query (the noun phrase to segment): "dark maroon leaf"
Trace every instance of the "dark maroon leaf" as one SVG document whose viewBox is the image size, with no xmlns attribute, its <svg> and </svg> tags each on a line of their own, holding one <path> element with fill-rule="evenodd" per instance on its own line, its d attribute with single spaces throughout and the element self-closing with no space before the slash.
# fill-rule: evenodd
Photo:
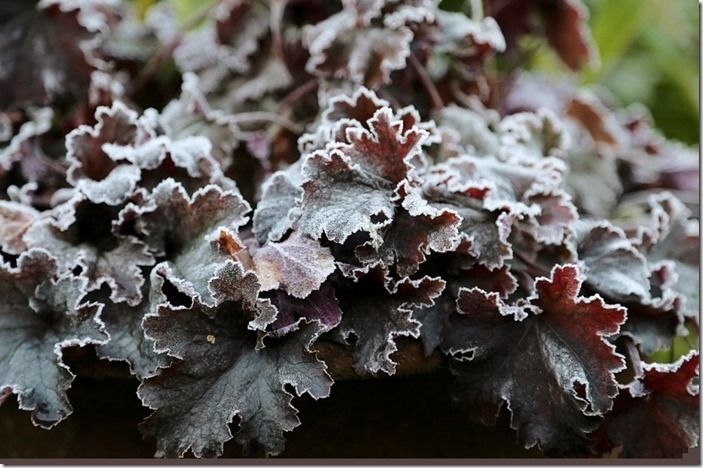
<svg viewBox="0 0 703 468">
<path fill-rule="evenodd" d="M 105 325 L 105 330 L 109 336 L 109 341 L 96 347 L 96 352 L 101 358 L 113 361 L 126 361 L 129 365 L 131 372 L 141 380 L 155 375 L 159 368 L 167 367 L 171 361 L 165 353 L 158 353 L 154 351 L 154 341 L 145 336 L 142 321 L 146 314 L 154 312 L 160 303 L 166 302 L 166 298 L 161 291 L 163 279 L 155 273 L 142 288 L 142 301 L 133 307 L 125 303 L 115 303 L 104 293 L 99 299 L 103 305 L 100 317 Z"/>
<path fill-rule="evenodd" d="M 368 232 L 376 246 L 380 243 L 380 230 L 393 216 L 395 208 L 392 198 L 395 189 L 401 181 L 413 176 L 414 169 L 421 165 L 424 158 L 420 148 L 427 136 L 426 132 L 418 127 L 404 128 L 402 120 L 397 120 L 390 108 L 382 108 L 367 122 L 371 130 L 358 126 L 347 129 L 346 133 L 349 143 L 332 143 L 325 149 L 311 154 L 305 161 L 302 169 L 305 180 L 302 186 L 304 193 L 296 226 L 301 231 L 316 239 L 324 233 L 329 239 L 341 244 L 351 235 L 358 231 Z"/>
<path fill-rule="evenodd" d="M 215 160 L 219 162 L 223 169 L 227 169 L 232 163 L 232 154 L 239 144 L 239 131 L 231 116 L 219 110 L 212 109 L 201 90 L 198 78 L 193 73 L 186 73 L 183 77 L 183 83 L 179 99 L 170 101 L 159 115 L 159 122 L 165 128 L 166 134 L 172 138 L 177 139 L 198 136 L 203 136 L 209 139 L 213 147 L 212 154 Z"/>
<path fill-rule="evenodd" d="M 435 300 L 442 292 L 445 282 L 438 278 L 425 277 L 415 280 L 405 278 L 399 281 L 394 281 L 387 277 L 384 269 L 376 267 L 357 282 L 338 288 L 337 293 L 343 314 L 341 323 L 334 331 L 345 343 L 353 343 L 353 366 L 359 375 L 374 374 L 382 371 L 391 376 L 395 372 L 396 364 L 390 356 L 398 349 L 394 337 L 401 336 L 419 337 L 420 323 L 412 316 L 416 311 L 433 305 Z"/>
<path fill-rule="evenodd" d="M 161 262 L 154 268 L 180 291 L 190 296 L 199 298 L 202 303 L 212 306 L 214 298 L 210 280 L 215 276 L 215 272 L 243 248 L 236 235 L 238 228 L 247 222 L 246 214 L 250 209 L 248 203 L 236 192 L 223 190 L 216 185 L 208 185 L 189 196 L 183 186 L 171 179 L 166 179 L 151 192 L 137 212 L 136 229 L 144 235 L 150 252 Z"/>
<path fill-rule="evenodd" d="M 600 297 L 583 298 L 578 295 L 582 280 L 575 265 L 555 266 L 550 278 L 537 278 L 535 292 L 528 300 L 509 305 L 502 302 L 497 293 L 487 293 L 476 288 L 462 290 L 457 301 L 458 313 L 451 318 L 442 346 L 446 353 L 454 358 L 452 368 L 457 377 L 456 397 L 463 403 L 471 406 L 473 414 L 485 423 L 494 423 L 501 407 L 506 403 L 512 415 L 511 423 L 527 448 L 537 444 L 548 454 L 583 453 L 586 446 L 585 435 L 596 427 L 592 415 L 602 415 L 610 409 L 617 390 L 614 373 L 624 368 L 624 360 L 604 338 L 617 333 L 626 316 L 624 307 L 606 305 Z M 584 395 L 577 394 L 577 385 L 586 386 Z"/>
<path fill-rule="evenodd" d="M 678 280 L 671 288 L 683 295 L 685 302 L 685 313 L 690 316 L 696 316 L 700 305 L 700 280 L 698 259 L 700 258 L 700 243 L 699 224 L 697 220 L 690 218 L 690 212 L 680 200 L 665 191 L 664 193 L 651 197 L 649 204 L 654 223 L 653 230 L 644 229 L 641 234 L 640 245 L 650 263 L 673 261 Z"/>
<path fill-rule="evenodd" d="M 327 78 L 342 78 L 357 84 L 363 84 L 373 89 L 389 82 L 391 72 L 405 67 L 406 60 L 410 53 L 410 43 L 413 37 L 412 31 L 401 22 L 389 26 L 379 21 L 381 2 L 362 2 L 346 1 L 344 5 L 344 9 L 321 22 L 307 27 L 304 33 L 304 41 L 310 52 L 310 58 L 305 68 L 308 72 Z"/>
<path fill-rule="evenodd" d="M 107 284 L 111 290 L 111 300 L 118 302 L 125 302 L 133 306 L 141 301 L 141 286 L 145 282 L 140 267 L 154 265 L 154 259 L 143 242 L 131 236 L 115 237 L 110 234 L 111 220 L 117 212 L 106 205 L 95 205 L 79 194 L 63 204 L 56 207 L 46 216 L 34 222 L 25 234 L 23 240 L 30 247 L 44 248 L 50 251 L 57 259 L 62 272 L 70 272 L 79 266 L 81 275 L 88 279 L 86 287 L 88 291 L 96 290 L 103 284 Z"/>
<path fill-rule="evenodd" d="M 457 213 L 449 209 L 437 209 L 424 200 L 420 191 L 405 184 L 401 184 L 398 191 L 401 206 L 397 209 L 393 221 L 384 231 L 382 245 L 376 250 L 368 244 L 357 248 L 357 256 L 363 263 L 374 263 L 380 260 L 387 265 L 395 265 L 395 270 L 399 276 L 403 277 L 413 275 L 431 252 L 445 252 L 455 249 L 459 242 L 459 236 L 458 227 L 461 221 Z"/>
<path fill-rule="evenodd" d="M 290 332 L 289 327 L 302 318 L 309 322 L 315 320 L 319 321 L 325 328 L 331 329 L 338 325 L 342 317 L 342 313 L 331 282 L 327 281 L 317 290 L 313 291 L 304 299 L 294 297 L 280 290 L 273 291 L 271 295 L 271 301 L 279 311 L 276 320 L 271 326 L 273 333 Z"/>
<path fill-rule="evenodd" d="M 226 78 L 233 74 L 239 74 L 249 71 L 253 55 L 258 52 L 260 39 L 270 32 L 270 13 L 266 3 L 246 0 L 228 0 L 219 3 L 211 14 L 212 21 L 208 21 L 203 27 L 189 34 L 175 51 L 175 59 L 182 71 L 195 73 L 199 75 L 206 92 L 212 91 Z"/>
<path fill-rule="evenodd" d="M 607 414 L 596 435 L 598 449 L 602 452 L 613 452 L 624 458 L 679 458 L 698 443 L 700 430 L 699 419 L 700 410 L 698 374 L 699 364 L 699 355 L 695 350 L 671 364 L 644 364 L 642 370 L 643 374 L 632 383 L 622 387 L 611 412 Z"/>
<path fill-rule="evenodd" d="M 219 163 L 211 156 L 212 145 L 208 139 L 202 136 L 187 136 L 176 140 L 160 133 L 159 114 L 147 111 L 142 117 L 117 100 L 111 107 L 99 107 L 96 112 L 97 124 L 93 127 L 85 125 L 74 129 L 67 137 L 67 160 L 70 164 L 67 180 L 93 202 L 117 206 L 128 200 L 138 186 L 151 189 L 165 178 L 175 178 L 192 191 L 211 183 L 229 190 L 236 190 L 234 182 L 225 177 Z"/>
</svg>

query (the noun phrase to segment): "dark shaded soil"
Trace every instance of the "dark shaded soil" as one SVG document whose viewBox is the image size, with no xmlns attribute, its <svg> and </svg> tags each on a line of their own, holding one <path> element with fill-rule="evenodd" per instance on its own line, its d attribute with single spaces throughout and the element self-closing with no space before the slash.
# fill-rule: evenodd
<svg viewBox="0 0 703 468">
<path fill-rule="evenodd" d="M 540 456 L 539 451 L 522 449 L 515 443 L 515 433 L 508 429 L 507 417 L 503 416 L 495 428 L 468 423 L 467 413 L 453 409 L 449 396 L 450 376 L 443 372 L 428 375 L 339 382 L 334 385 L 331 397 L 317 401 L 305 397 L 294 400 L 303 424 L 287 436 L 287 447 L 282 457 L 299 458 L 520 458 Z M 0 458 L 147 458 L 153 456 L 155 445 L 154 439 L 143 440 L 136 426 L 149 412 L 136 398 L 137 381 L 118 379 L 91 379 L 78 377 L 69 393 L 75 413 L 50 431 L 33 427 L 28 412 L 19 411 L 12 395 L 0 408 Z M 225 457 L 242 457 L 241 448 L 232 440 L 225 444 Z M 260 450 L 255 449 L 249 456 L 262 456 Z"/>
</svg>

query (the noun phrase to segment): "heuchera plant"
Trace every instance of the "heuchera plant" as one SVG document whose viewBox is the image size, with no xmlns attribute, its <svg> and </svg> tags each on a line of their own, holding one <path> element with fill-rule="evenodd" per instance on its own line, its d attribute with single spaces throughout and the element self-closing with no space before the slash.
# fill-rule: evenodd
<svg viewBox="0 0 703 468">
<path fill-rule="evenodd" d="M 699 441 L 698 354 L 694 349 L 673 363 L 654 363 L 652 355 L 688 333 L 698 336 L 699 292 L 698 169 L 697 150 L 663 139 L 642 107 L 621 108 L 595 91 L 517 68 L 520 35 L 544 36 L 567 67 L 576 70 L 596 57 L 580 0 L 519 0 L 472 2 L 465 12 L 444 11 L 435 0 L 222 0 L 206 3 L 183 24 L 168 1 L 154 4 L 141 20 L 130 3 L 113 0 L 6 0 L 0 10 L 0 399 L 15 398 L 37 426 L 51 428 L 72 413 L 67 394 L 75 375 L 64 359 L 67 348 L 90 346 L 101 360 L 126 362 L 139 384 L 138 397 L 152 412 L 139 428 L 157 441 L 157 456 L 219 456 L 230 438 L 247 447 L 257 443 L 270 455 L 284 454 L 285 433 L 300 425 L 292 400 L 305 393 L 317 400 L 334 393 L 334 380 L 318 346 L 350 354 L 354 373 L 366 378 L 396 372 L 403 343 L 417 342 L 456 376 L 452 398 L 473 418 L 492 425 L 503 408 L 522 446 L 538 446 L 547 456 L 679 457 Z"/>
</svg>

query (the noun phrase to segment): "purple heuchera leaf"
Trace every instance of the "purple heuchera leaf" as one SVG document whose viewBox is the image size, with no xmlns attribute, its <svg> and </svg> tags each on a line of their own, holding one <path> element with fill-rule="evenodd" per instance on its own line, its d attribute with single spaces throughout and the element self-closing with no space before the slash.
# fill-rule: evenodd
<svg viewBox="0 0 703 468">
<path fill-rule="evenodd" d="M 41 136 L 47 133 L 51 127 L 51 120 L 54 114 L 53 110 L 48 107 L 28 111 L 29 116 L 29 120 L 23 123 L 16 134 L 12 136 L 7 145 L 0 150 L 0 174 L 5 170 L 10 170 L 13 164 L 20 163 L 36 150 L 36 140 Z M 11 124 L 9 130 L 11 132 Z"/>
<path fill-rule="evenodd" d="M 596 425 L 589 415 L 602 415 L 611 408 L 617 389 L 614 373 L 624 368 L 624 360 L 604 338 L 617 333 L 626 316 L 624 307 L 606 305 L 600 297 L 582 298 L 577 296 L 582 281 L 574 264 L 554 267 L 550 278 L 539 278 L 535 283 L 535 293 L 527 300 L 510 305 L 504 304 L 496 293 L 488 293 L 476 288 L 462 290 L 457 301 L 457 314 L 452 316 L 441 347 L 453 358 L 452 370 L 457 376 L 457 399 L 473 407 L 477 417 L 487 423 L 494 423 L 504 402 L 511 411 L 511 427 L 516 428 L 526 448 L 538 444 L 547 453 L 580 453 L 585 449 L 585 433 L 594 429 Z M 578 397 L 576 385 L 585 386 L 584 394 Z"/>
<path fill-rule="evenodd" d="M 37 109 L 31 108 L 21 112 L 13 112 L 2 115 L 14 117 L 8 121 L 9 140 L 6 146 L 0 145 L 0 190 L 6 191 L 6 196 L 11 200 L 43 209 L 53 204 L 53 198 L 65 185 L 65 163 L 61 158 L 61 152 L 53 146 L 52 133 L 52 120 L 55 114 L 51 108 L 46 107 Z M 18 122 L 23 122 L 14 135 L 12 122 Z"/>
<path fill-rule="evenodd" d="M 290 326 L 302 318 L 309 322 L 318 321 L 327 329 L 332 329 L 338 325 L 342 317 L 342 311 L 337 300 L 334 287 L 330 281 L 325 281 L 318 290 L 312 291 L 304 300 L 292 296 L 279 289 L 270 293 L 271 301 L 278 311 L 276 320 L 271 326 L 271 331 L 274 335 L 291 331 Z"/>
<path fill-rule="evenodd" d="M 331 99 L 315 132 L 304 136 L 298 142 L 302 150 L 313 152 L 306 154 L 302 167 L 302 199 L 289 213 L 295 220 L 294 227 L 316 239 L 323 236 L 334 243 L 343 244 L 353 235 L 361 244 L 355 253 L 362 264 L 371 265 L 380 261 L 389 268 L 393 267 L 400 276 L 412 275 L 431 252 L 444 252 L 455 248 L 459 241 L 458 225 L 461 219 L 453 211 L 427 204 L 419 184 L 420 178 L 428 163 L 422 147 L 437 141 L 435 125 L 421 122 L 417 110 L 408 107 L 395 111 L 368 89 L 361 88 L 351 96 L 337 96 Z"/>
<path fill-rule="evenodd" d="M 325 108 L 321 114 L 319 123 L 313 132 L 302 135 L 297 142 L 301 154 L 310 153 L 319 149 L 324 149 L 327 144 L 332 142 L 351 143 L 347 135 L 347 128 L 360 128 L 372 131 L 373 118 L 379 110 L 392 107 L 389 102 L 378 97 L 375 92 L 362 85 L 349 95 L 339 94 L 329 98 Z M 393 112 L 392 120 L 402 122 L 403 129 L 408 129 L 416 127 L 427 132 L 428 136 L 425 143 L 434 143 L 439 141 L 435 124 L 431 121 L 423 122 L 417 110 L 412 105 Z"/>
<path fill-rule="evenodd" d="M 193 73 L 185 73 L 183 77 L 183 81 L 180 98 L 169 102 L 159 115 L 158 120 L 168 136 L 174 139 L 180 139 L 197 136 L 206 136 L 213 146 L 212 156 L 221 166 L 224 171 L 232 164 L 232 154 L 239 144 L 239 131 L 231 116 L 220 110 L 212 108 L 201 90 L 199 79 Z"/>
<path fill-rule="evenodd" d="M 212 145 L 208 139 L 202 136 L 188 136 L 177 140 L 161 134 L 160 115 L 150 108 L 140 117 L 133 111 L 117 100 L 111 107 L 99 107 L 96 112 L 97 124 L 93 127 L 83 125 L 73 130 L 66 138 L 68 169 L 67 180 L 94 203 L 103 203 L 115 206 L 126 202 L 139 186 L 151 189 L 166 177 L 178 178 L 190 191 L 211 183 L 219 185 L 225 189 L 236 190 L 234 182 L 225 177 L 219 163 L 211 156 Z"/>
<path fill-rule="evenodd" d="M 23 239 L 23 237 L 29 227 L 35 222 L 39 215 L 37 211 L 31 207 L 20 203 L 4 201 L 0 201 L 0 249 L 8 254 L 19 255 L 28 248 Z"/>
<path fill-rule="evenodd" d="M 653 300 L 649 278 L 650 274 L 649 267 L 646 259 L 635 247 L 622 230 L 604 221 L 581 221 L 574 223 L 575 235 L 574 242 L 580 260 L 583 264 L 586 283 L 605 296 L 616 301 L 637 301 L 649 304 Z"/>
<path fill-rule="evenodd" d="M 382 371 L 391 376 L 395 372 L 396 364 L 390 357 L 398 349 L 394 338 L 401 336 L 419 337 L 420 324 L 413 316 L 415 311 L 433 305 L 435 298 L 439 297 L 445 285 L 443 280 L 426 276 L 415 280 L 408 278 L 394 281 L 387 276 L 387 272 L 382 267 L 376 267 L 356 282 L 351 282 L 337 289 L 337 294 L 343 314 L 341 324 L 333 331 L 343 342 L 352 343 L 353 367 L 359 375 L 374 374 Z"/>
<path fill-rule="evenodd" d="M 468 267 L 456 261 L 455 252 L 438 256 L 435 260 L 436 266 L 429 271 L 442 273 L 441 277 L 447 282 L 446 286 L 441 296 L 435 300 L 435 304 L 427 308 L 416 310 L 412 315 L 421 323 L 420 336 L 426 356 L 428 356 L 441 346 L 443 338 L 449 325 L 449 319 L 456 309 L 456 301 L 462 289 L 480 288 L 483 292 L 496 293 L 500 298 L 507 299 L 518 287 L 517 279 L 511 274 L 508 265 L 491 270 L 481 265 L 475 265 Z M 454 264 L 458 264 L 458 269 Z"/>
<path fill-rule="evenodd" d="M 604 221 L 580 221 L 574 224 L 576 249 L 586 275 L 586 284 L 610 300 L 616 301 L 628 308 L 628 318 L 620 333 L 631 336 L 644 352 L 651 353 L 661 348 L 670 346 L 673 339 L 677 334 L 685 334 L 682 299 L 671 287 L 677 280 L 673 262 L 669 261 L 649 264 L 646 259 L 622 230 Z"/>
<path fill-rule="evenodd" d="M 370 130 L 357 126 L 346 128 L 347 143 L 332 143 L 324 149 L 313 153 L 304 161 L 302 169 L 305 180 L 302 186 L 304 193 L 295 227 L 316 239 L 324 233 L 330 240 L 342 244 L 349 236 L 358 231 L 365 231 L 371 236 L 374 245 L 380 244 L 380 230 L 394 215 L 393 192 L 401 181 L 414 177 L 413 171 L 423 164 L 424 157 L 420 148 L 427 138 L 427 132 L 417 127 L 405 128 L 402 120 L 397 120 L 390 108 L 380 108 L 368 122 Z"/>
<path fill-rule="evenodd" d="M 394 205 L 390 198 L 390 191 L 367 185 L 367 180 L 356 170 L 351 162 L 338 150 L 332 150 L 329 154 L 315 153 L 305 161 L 304 172 L 306 180 L 303 186 L 303 198 L 294 227 L 313 238 L 318 239 L 324 234 L 328 239 L 341 244 L 350 236 L 359 231 L 368 232 L 374 242 L 380 243 L 380 231 L 386 221 L 392 217 L 394 212 Z"/>
<path fill-rule="evenodd" d="M 304 32 L 304 41 L 311 54 L 306 66 L 308 72 L 324 78 L 342 78 L 358 84 L 363 84 L 371 88 L 377 88 L 389 82 L 390 74 L 393 70 L 404 68 L 406 60 L 410 53 L 410 43 L 413 37 L 412 31 L 404 24 L 396 22 L 390 27 L 376 20 L 381 14 L 381 2 L 358 2 L 351 0 L 344 2 L 343 10 L 312 26 L 307 26 Z"/>
<path fill-rule="evenodd" d="M 694 318 L 698 315 L 700 303 L 700 280 L 698 259 L 700 258 L 700 244 L 699 223 L 694 219 L 690 218 L 690 212 L 682 202 L 668 192 L 664 192 L 650 198 L 648 203 L 654 225 L 650 228 L 642 227 L 637 242 L 650 263 L 654 263 L 672 260 L 678 279 L 672 288 L 681 294 L 685 301 L 685 314 Z"/>
<path fill-rule="evenodd" d="M 451 179 L 460 177 L 459 173 L 440 169 L 427 177 L 424 187 L 425 195 L 435 209 L 447 209 L 457 214 L 461 220 L 458 228 L 460 235 L 460 244 L 480 263 L 492 269 L 501 267 L 507 259 L 512 258 L 512 247 L 508 239 L 517 215 L 508 212 L 498 211 L 493 212 L 483 207 L 483 199 L 489 189 L 482 183 L 476 184 L 469 182 L 464 185 L 456 183 Z"/>
<path fill-rule="evenodd" d="M 73 130 L 66 138 L 67 152 L 67 160 L 70 164 L 66 179 L 84 193 L 93 203 L 105 203 L 116 205 L 126 200 L 136 187 L 141 175 L 138 167 L 126 164 L 120 164 L 104 152 L 104 145 L 109 143 L 123 145 L 127 145 L 136 141 L 139 136 L 137 121 L 138 114 L 117 101 L 111 108 L 99 107 L 96 113 L 97 124 L 93 127 L 85 125 Z"/>
<path fill-rule="evenodd" d="M 486 17 L 477 22 L 463 13 L 437 10 L 437 21 L 439 33 L 438 41 L 434 46 L 433 52 L 437 54 L 447 54 L 464 62 L 482 61 L 484 57 L 497 52 L 505 51 L 505 41 L 498 25 L 492 17 Z"/>
<path fill-rule="evenodd" d="M 36 221 L 27 231 L 23 238 L 24 242 L 30 247 L 46 248 L 57 258 L 62 272 L 70 272 L 79 266 L 81 270 L 81 275 L 89 281 L 86 286 L 88 291 L 96 290 L 103 284 L 107 284 L 111 290 L 111 300 L 136 305 L 142 300 L 141 287 L 144 281 L 140 267 L 154 265 L 154 259 L 143 242 L 131 236 L 114 237 L 110 233 L 110 220 L 117 211 L 106 205 L 94 205 L 82 195 L 78 194 L 68 201 L 51 211 L 50 215 Z"/>
<path fill-rule="evenodd" d="M 227 0 L 216 6 L 211 15 L 212 20 L 205 23 L 204 27 L 188 34 L 175 51 L 174 57 L 179 68 L 185 72 L 193 72 L 199 75 L 206 92 L 214 91 L 224 79 L 250 71 L 253 56 L 260 48 L 259 41 L 270 32 L 270 12 L 266 3 L 237 0 Z"/>
<path fill-rule="evenodd" d="M 392 223 L 383 231 L 383 243 L 378 249 L 374 249 L 371 244 L 364 244 L 356 249 L 356 255 L 362 262 L 373 263 L 380 259 L 387 265 L 395 265 L 395 271 L 402 277 L 413 275 L 431 252 L 445 252 L 455 249 L 459 242 L 459 233 L 458 228 L 461 222 L 460 216 L 453 210 L 432 206 L 423 198 L 419 187 L 411 188 L 405 181 L 399 185 L 397 192 L 401 206 L 397 208 Z"/>
<path fill-rule="evenodd" d="M 694 384 L 694 379 L 698 379 L 699 355 L 696 351 L 692 351 L 672 364 L 643 364 L 640 376 L 627 386 L 622 386 L 612 411 L 608 413 L 595 435 L 599 452 L 609 452 L 615 450 L 619 457 L 664 458 L 679 458 L 698 443 L 700 428 L 700 419 L 699 384 Z"/>
<path fill-rule="evenodd" d="M 255 251 L 253 258 L 257 274 L 262 284 L 262 290 L 268 290 L 280 288 L 295 298 L 303 299 L 319 288 L 329 275 L 335 271 L 335 262 L 329 248 L 321 246 L 319 242 L 306 237 L 294 232 L 285 241 L 268 243 Z"/>
<path fill-rule="evenodd" d="M 227 299 L 215 308 L 206 307 L 196 299 L 189 308 L 164 304 L 145 318 L 144 327 L 148 336 L 155 340 L 157 351 L 165 351 L 179 360 L 141 385 L 138 393 L 144 404 L 156 411 L 142 423 L 143 431 L 157 438 L 157 456 L 182 456 L 189 449 L 197 456 L 216 456 L 222 454 L 222 444 L 233 437 L 227 425 L 238 415 L 240 429 L 236 436 L 237 441 L 248 446 L 253 442 L 261 443 L 269 454 L 279 454 L 283 449 L 283 434 L 301 424 L 291 403 L 293 396 L 283 386 L 292 385 L 298 395 L 306 393 L 316 399 L 328 396 L 332 382 L 326 371 L 326 366 L 309 351 L 310 344 L 320 332 L 320 324 L 299 322 L 291 325 L 294 330 L 279 339 L 268 339 L 264 348 L 257 349 L 257 334 L 248 330 L 247 324 L 253 310 L 241 297 Z M 235 264 L 231 264 L 230 274 L 242 278 L 245 272 Z"/>
<path fill-rule="evenodd" d="M 3 7 L 4 12 L 10 13 L 9 17 L 0 17 L 0 59 L 4 68 L 0 84 L 3 90 L 0 105 L 2 109 L 15 109 L 47 104 L 63 97 L 81 97 L 85 95 L 89 85 L 91 72 L 102 65 L 96 54 L 96 49 L 101 41 L 100 30 L 105 28 L 104 19 L 93 13 L 87 22 L 84 10 L 92 9 L 79 3 L 59 0 L 36 2 L 28 2 L 21 0 L 8 0 Z"/>
<path fill-rule="evenodd" d="M 261 444 L 268 455 L 282 453 L 285 434 L 300 423 L 291 404 L 294 395 L 328 396 L 332 380 L 312 350 L 316 340 L 334 362 L 346 355 L 358 377 L 396 373 L 421 342 L 430 367 L 441 361 L 457 376 L 455 398 L 483 422 L 493 423 L 504 408 L 525 447 L 540 446 L 547 455 L 678 455 L 697 442 L 695 371 L 699 357 L 692 354 L 673 365 L 640 364 L 637 353 L 650 358 L 698 325 L 700 238 L 694 213 L 698 207 L 698 152 L 662 137 L 643 107 L 619 108 L 609 97 L 578 86 L 572 78 L 555 79 L 486 63 L 493 54 L 514 51 L 524 33 L 542 34 L 569 68 L 578 69 L 595 57 L 581 0 L 481 0 L 452 13 L 441 0 L 216 0 L 183 18 L 170 1 L 139 10 L 120 0 L 6 0 L 0 3 L 0 85 L 0 291 L 0 379 L 0 402 L 16 393 L 20 408 L 32 410 L 35 424 L 49 428 L 71 412 L 66 393 L 73 377 L 62 358 L 66 347 L 92 344 L 104 367 L 124 361 L 140 384 L 139 397 L 154 411 L 141 427 L 156 440 L 158 456 L 217 456 L 233 436 L 246 447 Z M 614 346 L 627 345 L 629 361 L 618 355 Z"/>
<path fill-rule="evenodd" d="M 58 270 L 56 259 L 43 249 L 32 249 L 20 255 L 16 268 L 0 263 L 0 321 L 0 394 L 8 390 L 18 395 L 20 409 L 32 411 L 32 420 L 35 425 L 49 429 L 73 412 L 66 393 L 70 387 L 74 376 L 62 360 L 62 349 L 71 346 L 103 343 L 108 340 L 99 317 L 100 305 L 95 303 L 82 303 L 86 290 L 86 279 L 81 277 L 57 276 Z"/>
<path fill-rule="evenodd" d="M 233 300 L 241 302 L 246 309 L 252 312 L 252 318 L 247 325 L 250 330 L 264 330 L 277 319 L 277 310 L 268 299 L 260 299 L 261 286 L 258 276 L 252 271 L 243 272 L 241 263 L 229 260 L 218 268 L 210 281 L 210 285 L 217 303 L 227 300 Z M 263 347 L 261 340 L 256 346 Z"/>
<path fill-rule="evenodd" d="M 441 149 L 437 159 L 443 161 L 459 155 L 466 154 L 484 157 L 497 157 L 500 149 L 500 138 L 494 131 L 500 120 L 500 116 L 496 111 L 477 105 L 470 108 L 465 108 L 454 105 L 448 105 L 436 114 L 438 129 L 442 136 L 441 141 Z"/>
<path fill-rule="evenodd" d="M 480 200 L 483 208 L 490 211 L 503 210 L 516 214 L 527 214 L 535 216 L 541 211 L 538 207 L 531 206 L 530 197 L 539 194 L 550 193 L 559 187 L 566 168 L 561 160 L 552 157 L 536 160 L 529 158 L 517 157 L 502 161 L 491 158 L 480 158 L 469 156 L 461 156 L 435 166 L 431 170 L 432 178 L 428 178 L 433 185 L 432 189 L 442 194 L 457 194 Z"/>
<path fill-rule="evenodd" d="M 105 294 L 100 294 L 97 298 L 103 305 L 100 317 L 105 326 L 105 330 L 109 336 L 109 341 L 96 347 L 96 352 L 100 358 L 112 361 L 126 361 L 129 365 L 131 373 L 141 380 L 155 375 L 159 368 L 167 367 L 171 363 L 171 359 L 164 353 L 159 353 L 154 350 L 154 341 L 145 336 L 142 326 L 142 320 L 147 313 L 154 312 L 159 304 L 168 302 L 161 290 L 164 281 L 158 274 L 152 274 L 149 283 L 145 283 L 142 289 L 142 301 L 138 304 L 133 306 L 123 303 L 115 303 Z"/>
<path fill-rule="evenodd" d="M 209 185 L 195 192 L 191 198 L 181 184 L 167 178 L 149 194 L 137 211 L 136 230 L 143 235 L 150 252 L 161 262 L 154 268 L 182 292 L 208 305 L 214 305 L 213 292 L 209 284 L 218 269 L 243 247 L 235 235 L 239 227 L 247 222 L 246 213 L 251 210 L 248 204 L 237 192 L 226 191 L 215 185 Z"/>
<path fill-rule="evenodd" d="M 539 207 L 539 213 L 523 222 L 518 222 L 517 227 L 525 233 L 529 233 L 538 243 L 545 245 L 561 245 L 571 236 L 572 232 L 571 224 L 578 219 L 577 208 L 571 203 L 571 197 L 564 191 L 556 189 L 552 191 L 536 192 L 526 196 L 526 202 L 530 207 Z"/>
<path fill-rule="evenodd" d="M 257 205 L 253 217 L 253 230 L 259 243 L 263 244 L 269 241 L 279 241 L 294 224 L 294 209 L 299 203 L 304 191 L 300 186 L 302 178 L 298 162 L 288 170 L 276 172 L 262 186 L 263 196 Z"/>
</svg>

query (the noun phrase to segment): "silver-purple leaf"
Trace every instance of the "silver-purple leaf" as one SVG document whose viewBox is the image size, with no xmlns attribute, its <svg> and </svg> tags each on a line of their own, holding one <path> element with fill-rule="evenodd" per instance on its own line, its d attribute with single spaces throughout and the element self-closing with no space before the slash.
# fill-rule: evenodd
<svg viewBox="0 0 703 468">
<path fill-rule="evenodd" d="M 154 341 L 145 336 L 142 321 L 145 315 L 156 310 L 159 304 L 164 303 L 167 299 L 161 290 L 163 279 L 157 274 L 152 274 L 149 282 L 142 287 L 142 300 L 139 304 L 132 306 L 125 303 L 115 303 L 107 295 L 103 294 L 97 298 L 103 305 L 100 317 L 110 338 L 107 342 L 96 347 L 96 352 L 100 358 L 112 361 L 124 361 L 128 363 L 131 373 L 141 380 L 155 375 L 159 368 L 166 368 L 173 361 L 164 353 L 159 353 L 154 350 Z"/>
<path fill-rule="evenodd" d="M 397 281 L 390 280 L 383 269 L 377 267 L 356 282 L 347 284 L 337 289 L 337 294 L 343 314 L 341 323 L 333 331 L 344 342 L 352 345 L 354 370 L 360 375 L 376 374 L 381 371 L 389 375 L 394 375 L 396 365 L 391 356 L 397 349 L 395 338 L 401 336 L 418 338 L 421 324 L 413 316 L 415 311 L 434 305 L 434 301 L 441 293 L 445 285 L 444 280 L 426 276 L 416 280 L 407 278 Z"/>
<path fill-rule="evenodd" d="M 205 307 L 196 299 L 190 308 L 161 305 L 156 312 L 145 319 L 144 326 L 147 334 L 156 341 L 157 350 L 165 351 L 179 360 L 160 374 L 145 381 L 140 387 L 138 393 L 144 404 L 155 410 L 141 426 L 144 432 L 157 438 L 157 456 L 182 456 L 190 449 L 197 457 L 221 455 L 224 443 L 233 437 L 228 425 L 238 415 L 240 431 L 235 435 L 238 442 L 247 446 L 255 442 L 261 444 L 269 454 L 279 454 L 284 448 L 284 434 L 300 424 L 291 402 L 294 396 L 285 389 L 285 385 L 291 385 L 299 396 L 306 393 L 316 399 L 328 396 L 332 382 L 323 363 L 309 351 L 309 345 L 319 332 L 319 324 L 298 322 L 291 326 L 296 329 L 282 338 L 268 340 L 264 349 L 257 349 L 257 335 L 246 328 L 249 314 L 245 306 L 236 301 L 225 301 L 215 308 Z"/>
<path fill-rule="evenodd" d="M 319 242 L 306 237 L 294 232 L 284 241 L 267 243 L 256 251 L 253 256 L 257 274 L 262 283 L 262 289 L 267 290 L 281 288 L 294 297 L 301 299 L 305 298 L 313 291 L 318 290 L 327 277 L 335 271 L 335 262 L 329 248 L 321 246 Z"/>
<path fill-rule="evenodd" d="M 189 196 L 183 186 L 171 179 L 166 179 L 151 192 L 138 212 L 136 223 L 137 230 L 144 235 L 150 252 L 161 262 L 155 268 L 180 291 L 190 296 L 199 298 L 203 303 L 212 305 L 214 300 L 209 284 L 216 271 L 242 247 L 236 236 L 239 227 L 247 222 L 246 213 L 250 211 L 248 203 L 236 192 L 226 191 L 214 185 L 208 185 Z"/>
<path fill-rule="evenodd" d="M 103 343 L 108 340 L 99 317 L 100 305 L 95 303 L 82 303 L 86 290 L 86 278 L 63 276 L 57 276 L 58 270 L 56 259 L 43 249 L 32 249 L 20 255 L 16 269 L 0 262 L 0 295 L 3 299 L 0 306 L 0 393 L 8 390 L 18 396 L 20 409 L 32 411 L 32 420 L 35 425 L 49 429 L 73 412 L 66 393 L 70 387 L 74 377 L 62 359 L 63 349 L 70 346 L 82 346 Z"/>
<path fill-rule="evenodd" d="M 116 211 L 106 205 L 94 205 L 82 195 L 76 195 L 65 203 L 56 207 L 49 216 L 38 220 L 28 229 L 23 238 L 28 247 L 47 248 L 57 259 L 62 272 L 70 272 L 79 266 L 81 270 L 80 275 L 87 279 L 87 291 L 97 290 L 102 284 L 107 284 L 111 290 L 111 300 L 136 305 L 141 301 L 141 286 L 145 282 L 140 267 L 154 265 L 154 259 L 143 242 L 132 236 L 115 237 L 110 232 L 110 220 Z"/>
</svg>

